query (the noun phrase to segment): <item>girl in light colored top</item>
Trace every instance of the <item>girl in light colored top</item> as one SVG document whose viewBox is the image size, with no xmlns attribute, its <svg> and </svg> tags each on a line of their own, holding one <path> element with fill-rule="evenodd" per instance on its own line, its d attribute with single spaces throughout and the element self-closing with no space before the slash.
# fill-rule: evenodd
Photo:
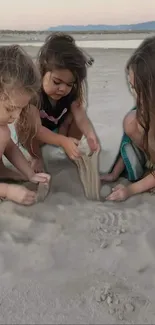
<svg viewBox="0 0 155 325">
<path fill-rule="evenodd" d="M 32 61 L 24 51 L 18 46 L 4 46 L 0 48 L 0 197 L 3 199 L 7 199 L 21 204 L 28 205 L 33 204 L 36 199 L 36 193 L 27 189 L 26 187 L 7 183 L 5 179 L 17 180 L 21 179 L 30 181 L 35 183 L 42 182 L 49 182 L 50 176 L 46 174 L 35 174 L 35 173 L 26 159 L 16 144 L 12 141 L 10 131 L 8 124 L 15 122 L 19 117 L 20 124 L 25 124 L 24 119 L 30 108 L 29 103 L 32 97 L 34 97 L 40 86 L 40 77 Z M 5 167 L 2 160 L 3 154 L 19 171 L 19 173 Z"/>
<path fill-rule="evenodd" d="M 99 143 L 92 125 L 86 113 L 85 104 L 85 94 L 87 78 L 87 66 L 91 66 L 94 60 L 76 46 L 74 39 L 69 35 L 61 33 L 54 33 L 49 36 L 40 50 L 38 57 L 38 62 L 39 68 L 42 78 L 42 86 L 39 94 L 40 98 L 40 111 L 37 107 L 35 110 L 36 114 L 30 118 L 31 120 L 35 119 L 34 124 L 34 137 L 30 136 L 25 143 L 23 140 L 24 133 L 20 125 L 17 125 L 17 133 L 20 141 L 28 150 L 32 157 L 32 165 L 35 171 L 42 171 L 43 167 L 40 146 L 43 144 L 49 144 L 62 147 L 68 156 L 73 160 L 79 157 L 80 153 L 77 146 L 83 134 L 86 136 L 89 145 L 92 151 L 99 150 Z"/>
</svg>

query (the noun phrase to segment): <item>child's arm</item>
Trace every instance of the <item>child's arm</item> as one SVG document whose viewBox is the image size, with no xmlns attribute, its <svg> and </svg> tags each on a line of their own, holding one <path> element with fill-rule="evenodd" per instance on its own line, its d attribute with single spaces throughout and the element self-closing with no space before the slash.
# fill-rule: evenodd
<svg viewBox="0 0 155 325">
<path fill-rule="evenodd" d="M 128 186 L 128 189 L 130 193 L 130 196 L 133 195 L 142 193 L 147 191 L 150 190 L 155 187 L 155 176 L 154 176 L 151 174 L 149 174 L 139 181 L 136 182 Z"/>
<path fill-rule="evenodd" d="M 123 201 L 132 196 L 138 194 L 145 192 L 154 188 L 155 186 L 155 177 L 151 174 L 148 175 L 139 181 L 136 182 L 125 187 L 124 185 L 120 184 L 116 186 L 113 190 L 113 191 L 107 198 L 107 200 L 116 201 Z"/>
<path fill-rule="evenodd" d="M 33 115 L 32 117 L 34 121 L 33 122 L 33 123 L 36 127 L 36 138 L 39 142 L 43 144 L 54 145 L 62 147 L 70 158 L 73 159 L 78 157 L 79 155 L 79 151 L 77 147 L 77 146 L 79 142 L 77 139 L 69 138 L 68 138 L 65 136 L 58 133 L 53 132 L 47 128 L 43 126 L 42 127 L 39 111 L 35 106 L 31 106 L 31 110 L 33 111 Z M 34 118 L 35 115 L 35 120 Z"/>
<path fill-rule="evenodd" d="M 43 182 L 47 181 L 46 176 L 48 175 L 44 174 L 40 175 L 40 176 L 34 173 L 33 169 L 30 166 L 30 165 L 23 154 L 18 147 L 13 141 L 11 138 L 10 141 L 8 143 L 4 152 L 4 154 L 9 161 L 29 180 L 33 182 Z"/>
<path fill-rule="evenodd" d="M 78 100 L 77 100 L 73 102 L 71 106 L 71 111 L 78 127 L 80 130 L 86 137 L 90 146 L 93 151 L 99 149 L 100 146 L 99 145 L 96 134 L 93 127 L 91 122 L 88 117 L 84 108 L 79 102 Z"/>
<path fill-rule="evenodd" d="M 54 145 L 58 146 L 63 147 L 64 143 L 66 139 L 66 137 L 65 136 L 58 133 L 53 132 L 47 128 L 41 125 L 40 125 L 37 130 L 36 136 L 39 141 L 44 144 Z"/>
<path fill-rule="evenodd" d="M 43 144 L 54 145 L 62 147 L 70 158 L 73 159 L 79 157 L 79 151 L 77 147 L 77 146 L 79 142 L 77 139 L 69 138 L 63 135 L 53 132 L 47 128 L 43 126 L 42 125 L 38 108 L 32 105 L 29 114 L 31 115 L 29 116 L 30 120 L 31 126 L 34 130 L 35 135 L 33 139 L 28 138 L 28 140 L 25 146 L 28 151 L 33 158 L 42 159 L 42 153 L 40 149 L 40 145 Z M 18 123 L 16 127 L 17 132 L 18 134 Z M 19 141 L 20 139 L 20 132 L 18 135 Z M 19 122 L 20 124 L 20 119 Z"/>
<path fill-rule="evenodd" d="M 90 133 L 94 133 L 94 130 L 91 122 L 88 117 L 84 108 L 78 101 L 74 101 L 71 106 L 71 111 L 78 127 L 83 134 L 87 137 Z"/>
</svg>

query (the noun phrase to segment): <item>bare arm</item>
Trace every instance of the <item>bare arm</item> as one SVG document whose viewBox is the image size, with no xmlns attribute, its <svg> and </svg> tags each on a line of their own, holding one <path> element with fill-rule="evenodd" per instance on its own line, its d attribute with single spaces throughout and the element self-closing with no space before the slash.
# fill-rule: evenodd
<svg viewBox="0 0 155 325">
<path fill-rule="evenodd" d="M 45 144 L 60 146 L 63 146 L 63 142 L 66 137 L 60 134 L 55 133 L 45 127 L 41 125 L 40 125 L 37 131 L 37 132 L 36 136 L 38 140 Z"/>
<path fill-rule="evenodd" d="M 83 134 L 87 137 L 90 133 L 94 133 L 94 130 L 92 124 L 87 115 L 85 109 L 84 111 L 84 107 L 80 104 L 78 100 L 76 101 L 74 101 L 71 106 L 71 111 L 78 127 Z"/>
<path fill-rule="evenodd" d="M 148 175 L 139 181 L 135 182 L 135 183 L 128 186 L 128 191 L 129 189 L 130 196 L 133 195 L 142 193 L 147 191 L 155 187 L 155 177 L 151 174 Z"/>
<path fill-rule="evenodd" d="M 28 162 L 23 154 L 15 143 L 14 143 L 11 138 L 10 141 L 8 143 L 4 152 L 4 154 L 11 163 L 23 174 L 29 179 L 30 179 L 34 176 L 34 172 L 31 168 Z"/>
<path fill-rule="evenodd" d="M 40 117 L 39 111 L 35 106 L 31 106 L 31 110 L 33 111 L 32 118 L 34 120 L 33 124 L 36 125 L 37 132 L 36 135 L 37 141 L 38 139 L 41 143 L 46 144 L 59 146 L 63 146 L 63 141 L 65 137 L 63 135 L 55 133 L 43 126 L 42 125 Z"/>
</svg>

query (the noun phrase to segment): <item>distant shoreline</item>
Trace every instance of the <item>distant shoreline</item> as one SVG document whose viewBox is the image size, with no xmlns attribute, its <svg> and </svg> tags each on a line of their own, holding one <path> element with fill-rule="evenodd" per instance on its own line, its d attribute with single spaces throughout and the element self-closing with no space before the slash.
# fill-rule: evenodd
<svg viewBox="0 0 155 325">
<path fill-rule="evenodd" d="M 71 34 L 78 34 L 76 35 L 84 34 L 89 35 L 94 34 L 98 35 L 103 34 L 140 34 L 155 34 L 155 30 L 130 30 L 132 31 L 126 30 L 119 30 L 121 31 L 115 30 L 99 30 L 89 31 L 91 30 L 83 31 L 79 31 L 71 30 L 69 31 L 63 31 L 64 33 Z M 44 31 L 36 30 L 0 30 L 0 35 L 4 35 L 19 34 L 23 35 L 27 34 L 31 34 L 44 35 L 53 33 L 59 31 L 54 31 L 42 30 Z"/>
<path fill-rule="evenodd" d="M 95 41 L 99 42 L 100 41 L 120 41 L 124 42 L 128 41 L 143 40 L 148 37 L 155 36 L 155 31 L 138 32 L 136 31 L 129 32 L 115 31 L 117 32 L 111 31 L 96 31 L 90 32 L 66 32 L 66 33 L 72 36 L 75 40 L 75 41 L 82 42 L 90 41 L 89 42 Z M 38 42 L 44 42 L 47 37 L 54 32 L 46 31 L 20 31 L 6 30 L 4 31 L 0 31 L 0 43 L 5 45 L 10 44 L 17 43 L 15 44 L 24 43 L 22 42 L 31 44 L 36 46 Z"/>
</svg>

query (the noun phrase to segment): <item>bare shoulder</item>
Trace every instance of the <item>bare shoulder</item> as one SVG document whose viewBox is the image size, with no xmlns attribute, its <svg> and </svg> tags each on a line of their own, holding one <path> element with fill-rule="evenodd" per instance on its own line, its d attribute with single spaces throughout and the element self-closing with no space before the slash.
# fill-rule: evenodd
<svg viewBox="0 0 155 325">
<path fill-rule="evenodd" d="M 129 111 L 126 115 L 124 119 L 127 119 L 132 122 L 133 121 L 136 119 L 136 110 L 132 110 L 130 111 Z"/>
</svg>

